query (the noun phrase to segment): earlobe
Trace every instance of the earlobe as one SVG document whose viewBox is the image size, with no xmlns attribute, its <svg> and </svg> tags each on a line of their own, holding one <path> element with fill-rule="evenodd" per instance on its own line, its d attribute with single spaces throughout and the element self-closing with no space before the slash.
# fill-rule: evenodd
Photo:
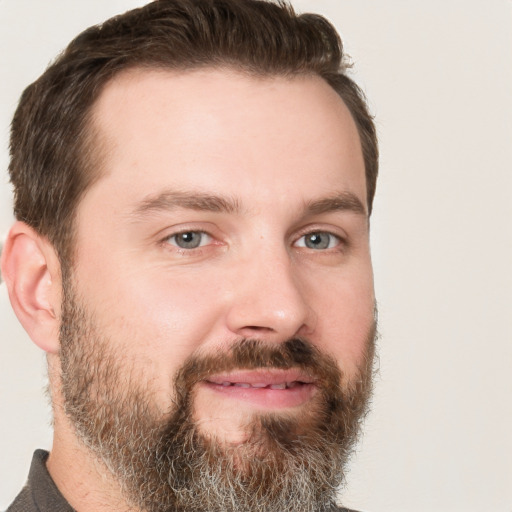
<svg viewBox="0 0 512 512">
<path fill-rule="evenodd" d="M 6 283 L 11 303 L 17 317 L 35 344 L 48 353 L 57 353 L 59 346 L 58 334 L 59 330 L 59 314 L 61 289 L 60 276 L 60 265 L 53 246 L 26 224 L 18 221 L 14 224 L 9 233 L 3 249 L 1 262 L 2 276 Z"/>
</svg>

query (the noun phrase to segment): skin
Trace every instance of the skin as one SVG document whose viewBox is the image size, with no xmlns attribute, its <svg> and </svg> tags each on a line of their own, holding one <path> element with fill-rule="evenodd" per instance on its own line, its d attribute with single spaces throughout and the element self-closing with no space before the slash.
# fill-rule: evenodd
<svg viewBox="0 0 512 512">
<path fill-rule="evenodd" d="M 81 301 L 94 315 L 98 328 L 125 359 L 123 363 L 146 385 L 155 408 L 165 416 L 172 408 L 172 378 L 186 359 L 193 354 L 215 354 L 244 337 L 277 344 L 296 336 L 307 338 L 323 352 L 336 358 L 348 386 L 363 363 L 367 340 L 374 318 L 374 291 L 369 245 L 364 164 L 356 126 L 342 99 L 319 77 L 255 78 L 232 71 L 209 69 L 184 73 L 134 70 L 119 75 L 107 85 L 94 108 L 95 124 L 108 149 L 101 178 L 87 191 L 78 208 L 76 223 L 77 254 L 72 274 Z M 59 292 L 58 264 L 49 247 L 20 224 L 10 234 L 22 248 L 30 234 L 48 262 L 37 288 L 46 305 L 45 327 L 32 328 L 37 343 L 48 351 L 55 413 L 55 441 L 47 467 L 72 506 L 86 508 L 95 501 L 85 489 L 107 489 L 113 485 L 77 440 L 60 406 L 58 344 Z M 271 410 L 288 414 L 302 414 L 316 393 L 314 383 L 300 389 L 268 390 L 221 388 L 219 382 L 230 381 L 272 384 L 300 380 L 300 376 L 265 372 L 218 375 L 195 389 L 194 415 L 204 432 L 229 445 L 244 442 L 244 423 L 255 412 Z M 180 248 L 177 233 L 200 232 L 201 245 L 194 249 Z M 319 232 L 328 247 L 317 250 L 306 245 L 306 235 Z M 64 471 L 70 460 L 83 462 L 79 475 Z"/>
</svg>

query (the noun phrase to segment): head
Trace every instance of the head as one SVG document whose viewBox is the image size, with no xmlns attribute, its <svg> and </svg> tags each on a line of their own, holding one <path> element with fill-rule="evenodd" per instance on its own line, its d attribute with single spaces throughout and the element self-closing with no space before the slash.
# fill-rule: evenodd
<svg viewBox="0 0 512 512">
<path fill-rule="evenodd" d="M 348 78 L 340 38 L 326 20 L 316 15 L 296 15 L 289 6 L 260 1 L 160 0 L 91 28 L 79 35 L 36 82 L 25 90 L 13 121 L 10 168 L 18 227 L 12 231 L 4 254 L 4 274 L 16 309 L 28 332 L 49 354 L 57 430 L 70 428 L 79 444 L 106 464 L 129 503 L 148 510 L 227 510 L 230 502 L 235 509 L 296 510 L 298 488 L 306 510 L 329 507 L 368 400 L 375 328 L 373 287 L 367 229 L 378 171 L 375 129 L 359 88 Z M 31 258 L 31 286 L 16 285 L 16 266 Z M 33 290 L 30 301 L 15 289 Z"/>
</svg>

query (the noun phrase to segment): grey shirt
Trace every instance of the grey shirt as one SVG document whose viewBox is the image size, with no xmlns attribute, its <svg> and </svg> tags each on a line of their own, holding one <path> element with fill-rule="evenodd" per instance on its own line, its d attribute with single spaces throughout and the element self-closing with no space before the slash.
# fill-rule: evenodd
<svg viewBox="0 0 512 512">
<path fill-rule="evenodd" d="M 46 461 L 49 454 L 43 450 L 36 450 L 34 454 L 27 482 L 24 487 L 14 501 L 7 510 L 7 512 L 73 512 L 72 508 L 67 502 L 58 489 L 52 479 L 46 467 Z"/>
</svg>

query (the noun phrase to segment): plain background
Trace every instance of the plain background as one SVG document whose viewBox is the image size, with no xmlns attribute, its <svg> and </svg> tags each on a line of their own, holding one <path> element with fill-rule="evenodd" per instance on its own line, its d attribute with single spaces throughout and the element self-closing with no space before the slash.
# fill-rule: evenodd
<svg viewBox="0 0 512 512">
<path fill-rule="evenodd" d="M 347 50 L 356 64 L 354 75 L 366 92 L 377 121 L 381 143 L 381 172 L 372 224 L 372 240 L 377 294 L 380 308 L 380 367 L 372 413 L 367 420 L 363 439 L 352 462 L 343 503 L 368 512 L 477 511 L 512 512 L 512 4 L 510 0 L 386 0 L 298 0 L 293 3 L 301 11 L 323 12 L 341 31 Z M 116 13 L 143 4 L 144 0 L 0 0 L 0 234 L 3 239 L 12 221 L 10 190 L 6 172 L 8 127 L 21 90 L 41 73 L 49 61 L 81 30 Z M 33 449 L 51 446 L 50 416 L 44 391 L 44 357 L 32 344 L 11 313 L 4 283 L 0 287 L 0 417 L 2 422 L 0 442 L 0 508 L 5 508 L 23 485 Z"/>
</svg>

